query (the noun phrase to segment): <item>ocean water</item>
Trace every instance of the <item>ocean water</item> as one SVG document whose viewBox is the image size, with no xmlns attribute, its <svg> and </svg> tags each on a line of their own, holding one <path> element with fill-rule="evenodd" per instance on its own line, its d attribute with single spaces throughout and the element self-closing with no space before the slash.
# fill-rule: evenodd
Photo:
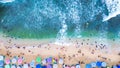
<svg viewBox="0 0 120 68">
<path fill-rule="evenodd" d="M 76 37 L 74 38 L 87 37 L 94 37 L 113 38 L 120 38 L 120 1 L 118 0 L 0 0 L 0 32 L 1 32 L 9 36 L 19 38 L 33 38 L 37 39 L 48 38 L 56 38 L 64 40 L 67 37 L 71 37 L 69 38 Z"/>
</svg>

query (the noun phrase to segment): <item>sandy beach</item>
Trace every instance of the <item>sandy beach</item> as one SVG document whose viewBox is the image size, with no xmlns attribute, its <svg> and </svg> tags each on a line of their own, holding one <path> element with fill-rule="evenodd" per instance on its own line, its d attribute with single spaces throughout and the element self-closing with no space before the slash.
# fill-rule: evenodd
<svg viewBox="0 0 120 68">
<path fill-rule="evenodd" d="M 38 56 L 41 56 L 42 58 L 43 59 L 50 56 L 58 58 L 63 58 L 65 64 L 70 65 L 80 63 L 82 67 L 83 68 L 84 68 L 85 64 L 96 61 L 98 60 L 108 62 L 106 63 L 110 66 L 120 63 L 120 54 L 119 45 L 117 44 L 118 40 L 112 40 L 106 41 L 111 43 L 107 44 L 106 45 L 105 41 L 100 43 L 99 40 L 94 39 L 96 38 L 89 38 L 73 39 L 69 39 L 69 41 L 68 42 L 72 44 L 67 45 L 67 46 L 63 44 L 64 45 L 55 44 L 53 40 L 51 39 L 52 40 L 45 39 L 41 40 L 33 39 L 17 39 L 6 37 L 5 37 L 1 35 L 0 38 L 0 53 L 1 55 L 5 55 L 7 58 L 11 58 L 15 56 L 22 57 L 24 57 L 25 58 L 24 63 L 28 63 L 34 59 Z M 59 68 L 62 68 L 60 65 Z M 111 46 L 108 46 L 109 45 Z"/>
</svg>

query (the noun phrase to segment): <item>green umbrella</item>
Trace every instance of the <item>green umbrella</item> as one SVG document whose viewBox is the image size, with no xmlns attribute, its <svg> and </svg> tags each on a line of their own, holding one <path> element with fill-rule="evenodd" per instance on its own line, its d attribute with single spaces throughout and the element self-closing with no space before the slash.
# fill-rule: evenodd
<svg viewBox="0 0 120 68">
<path fill-rule="evenodd" d="M 41 63 L 41 59 L 42 61 L 41 57 L 38 56 L 36 59 L 37 64 L 38 63 Z"/>
<path fill-rule="evenodd" d="M 5 68 L 10 68 L 10 65 L 8 64 L 9 65 L 5 65 Z"/>
</svg>

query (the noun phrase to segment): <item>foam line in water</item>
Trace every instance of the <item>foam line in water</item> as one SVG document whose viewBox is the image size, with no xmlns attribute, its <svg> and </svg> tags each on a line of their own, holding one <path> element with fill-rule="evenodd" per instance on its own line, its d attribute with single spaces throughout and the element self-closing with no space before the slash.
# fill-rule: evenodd
<svg viewBox="0 0 120 68">
<path fill-rule="evenodd" d="M 106 0 L 105 3 L 106 1 L 106 5 L 109 12 L 109 15 L 108 16 L 104 16 L 103 19 L 103 21 L 106 21 L 120 14 L 120 0 Z"/>
<path fill-rule="evenodd" d="M 9 3 L 14 1 L 16 0 L 0 0 L 1 3 Z"/>
<path fill-rule="evenodd" d="M 120 11 L 118 11 L 113 13 L 112 13 L 107 16 L 104 16 L 103 22 L 104 21 L 106 21 L 114 17 L 115 17 L 120 14 Z"/>
</svg>

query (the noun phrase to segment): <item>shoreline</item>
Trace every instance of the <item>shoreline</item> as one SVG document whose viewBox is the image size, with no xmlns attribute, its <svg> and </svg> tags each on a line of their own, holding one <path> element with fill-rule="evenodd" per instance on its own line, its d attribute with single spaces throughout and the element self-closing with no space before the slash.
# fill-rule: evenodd
<svg viewBox="0 0 120 68">
<path fill-rule="evenodd" d="M 81 64 L 83 68 L 85 65 L 85 64 L 96 61 L 98 60 L 107 62 L 107 64 L 111 66 L 115 64 L 120 63 L 120 60 L 117 59 L 120 59 L 120 54 L 119 56 L 120 50 L 119 51 L 120 46 L 118 45 L 119 41 L 120 40 L 114 40 L 116 41 L 110 40 L 104 39 L 100 40 L 96 38 L 89 38 L 73 39 L 66 39 L 67 43 L 71 43 L 70 45 L 66 46 L 67 45 L 62 45 L 56 44 L 54 43 L 55 39 L 49 39 L 39 40 L 31 39 L 33 40 L 25 39 L 19 39 L 5 38 L 0 36 L 0 41 L 4 43 L 1 45 L 0 43 L 0 54 L 7 56 L 9 58 L 11 58 L 15 56 L 19 56 L 21 57 L 23 56 L 27 59 L 23 62 L 29 63 L 28 62 L 32 61 L 33 58 L 34 60 L 37 56 L 41 56 L 43 58 L 51 56 L 59 58 L 60 57 L 64 58 L 64 63 L 70 65 L 78 63 L 79 61 L 83 63 L 84 64 Z M 107 45 L 111 45 L 112 46 L 107 46 Z M 107 40 L 107 42 L 105 41 Z M 30 57 L 27 57 L 28 56 Z M 32 59 L 31 58 L 32 56 Z M 88 60 L 90 61 L 87 61 Z"/>
</svg>

